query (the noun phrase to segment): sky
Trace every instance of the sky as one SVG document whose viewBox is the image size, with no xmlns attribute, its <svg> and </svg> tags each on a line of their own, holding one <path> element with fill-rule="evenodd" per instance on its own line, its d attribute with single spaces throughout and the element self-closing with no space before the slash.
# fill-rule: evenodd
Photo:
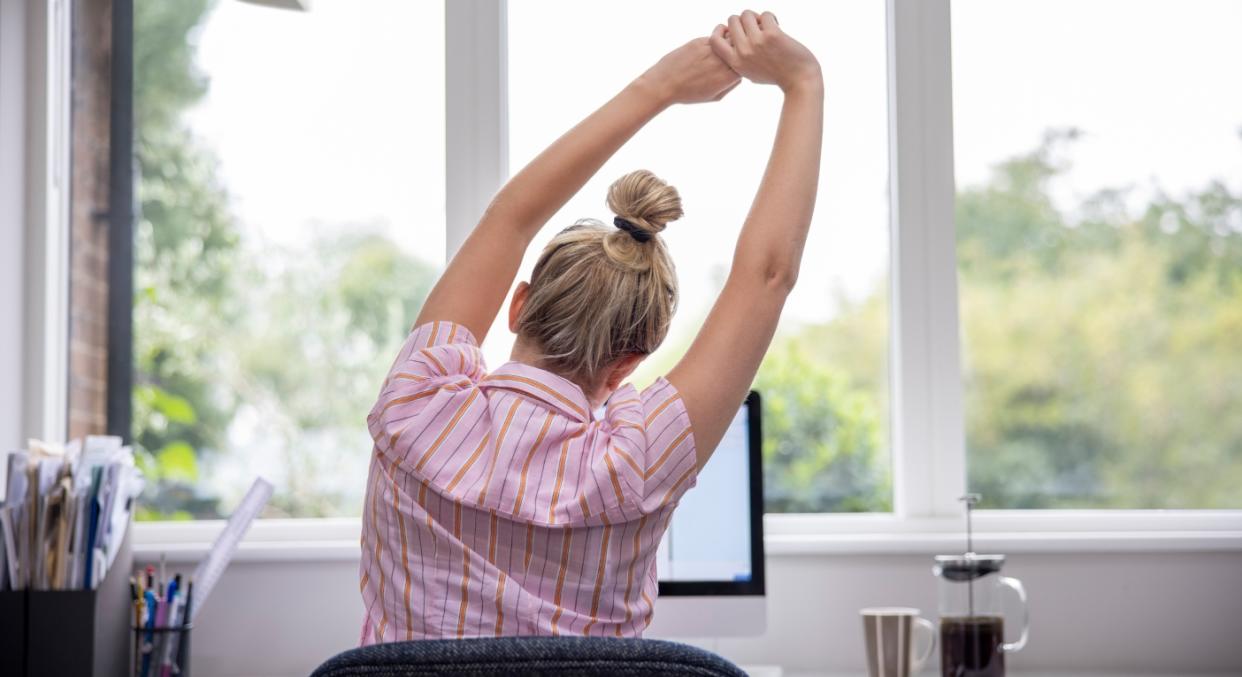
<svg viewBox="0 0 1242 677">
<path fill-rule="evenodd" d="M 199 66 L 211 79 L 208 95 L 187 117 L 193 131 L 214 151 L 247 247 L 301 249 L 312 239 L 359 227 L 382 230 L 413 255 L 442 267 L 444 246 L 444 2 L 430 0 L 314 0 L 310 12 L 292 12 L 221 0 L 197 35 Z M 1235 0 L 954 0 L 952 8 L 955 179 L 959 188 L 984 183 L 995 163 L 1035 147 L 1047 128 L 1075 126 L 1084 133 L 1068 154 L 1074 169 L 1052 189 L 1065 207 L 1099 188 L 1133 185 L 1136 205 L 1156 184 L 1176 195 L 1216 178 L 1242 190 L 1242 92 L 1236 69 L 1242 62 L 1242 3 Z M 826 107 L 820 190 L 799 282 L 785 309 L 783 329 L 831 320 L 842 298 L 857 301 L 873 293 L 889 274 L 888 161 L 884 0 L 773 0 L 762 7 L 775 12 L 786 32 L 805 43 L 819 59 L 825 76 Z M 647 168 L 679 188 L 687 214 L 665 233 L 678 269 L 683 300 L 665 348 L 682 349 L 712 302 L 767 161 L 782 102 L 778 89 L 745 82 L 719 103 L 673 107 L 637 133 L 543 229 L 518 277 L 526 278 L 540 247 L 553 233 L 583 217 L 612 220 L 603 200 L 610 182 L 633 169 Z M 510 154 L 511 174 L 669 51 L 741 9 L 721 2 L 509 0 Z M 508 359 L 512 335 L 498 322 L 483 347 L 492 368 Z"/>
<path fill-rule="evenodd" d="M 1032 1 L 954 0 L 952 16 L 956 177 L 959 186 L 981 183 L 993 162 L 1034 145 L 1044 128 L 1074 126 L 1085 133 L 1072 150 L 1073 170 L 1060 196 L 1066 202 L 1101 187 L 1133 184 L 1141 190 L 1157 182 L 1175 195 L 1216 178 L 1242 188 L 1242 89 L 1239 85 L 1238 64 L 1242 64 L 1242 3 L 1235 0 L 1049 0 Z"/>
</svg>

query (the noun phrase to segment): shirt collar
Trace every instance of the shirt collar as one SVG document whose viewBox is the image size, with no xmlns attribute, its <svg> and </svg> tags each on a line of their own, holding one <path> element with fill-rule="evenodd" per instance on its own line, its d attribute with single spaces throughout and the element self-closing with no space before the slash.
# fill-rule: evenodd
<svg viewBox="0 0 1242 677">
<path fill-rule="evenodd" d="M 510 361 L 493 370 L 484 380 L 483 386 L 501 387 L 522 392 L 553 407 L 577 422 L 585 422 L 591 419 L 591 407 L 581 387 L 569 380 L 552 372 L 516 361 Z"/>
</svg>

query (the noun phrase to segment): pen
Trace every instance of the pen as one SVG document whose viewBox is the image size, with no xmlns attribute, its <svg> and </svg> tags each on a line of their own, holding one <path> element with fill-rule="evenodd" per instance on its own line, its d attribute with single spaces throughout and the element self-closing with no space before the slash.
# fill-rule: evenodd
<svg viewBox="0 0 1242 677">
<path fill-rule="evenodd" d="M 142 623 L 142 617 L 145 613 L 146 609 L 145 598 L 145 589 L 143 585 L 143 580 L 140 573 L 136 578 L 137 595 L 136 606 L 137 604 L 136 613 L 135 629 L 141 629 Z"/>
<path fill-rule="evenodd" d="M 134 627 L 137 628 L 141 623 L 141 607 L 139 603 L 138 585 L 136 582 L 135 577 L 131 576 L 129 580 L 131 596 L 131 602 L 133 606 L 134 614 Z"/>
<path fill-rule="evenodd" d="M 160 661 L 160 677 L 171 677 L 172 663 L 173 654 L 180 638 L 179 631 L 172 630 L 181 627 L 181 617 L 184 611 L 184 596 L 179 587 L 180 575 L 170 583 L 170 588 L 176 588 L 171 597 L 166 621 L 164 626 L 170 630 L 166 635 L 162 646 L 158 654 Z"/>
<path fill-rule="evenodd" d="M 191 618 L 193 595 L 193 579 L 190 579 L 187 584 L 182 611 L 180 615 L 179 631 L 174 637 L 172 645 L 169 654 L 167 672 L 162 674 L 161 677 L 167 677 L 171 672 L 171 665 L 177 661 L 181 637 L 186 631 L 191 622 Z"/>
<path fill-rule="evenodd" d="M 186 602 L 186 609 L 184 617 L 186 625 L 192 623 L 192 604 L 193 598 L 194 580 L 191 578 L 188 583 Z"/>
<path fill-rule="evenodd" d="M 153 636 L 153 630 L 157 609 L 156 607 L 157 599 L 155 594 L 149 587 L 145 593 L 145 599 L 147 604 L 146 637 L 146 641 L 143 647 L 143 652 L 141 664 L 141 673 L 142 677 L 146 677 L 148 673 L 151 655 Z M 152 572 L 148 571 L 148 577 L 150 578 Z"/>
<path fill-rule="evenodd" d="M 154 627 L 159 630 L 155 638 L 149 655 L 150 675 L 158 674 L 163 662 L 162 658 L 165 653 L 165 649 L 170 638 L 167 628 L 171 625 L 173 609 L 173 599 L 170 597 L 157 601 L 157 607 Z"/>
<path fill-rule="evenodd" d="M 141 631 L 142 625 L 142 617 L 145 610 L 145 596 L 143 588 L 141 574 L 130 577 L 130 585 L 134 616 L 132 630 L 135 638 L 134 645 L 136 651 L 135 660 L 141 661 L 143 639 Z"/>
</svg>

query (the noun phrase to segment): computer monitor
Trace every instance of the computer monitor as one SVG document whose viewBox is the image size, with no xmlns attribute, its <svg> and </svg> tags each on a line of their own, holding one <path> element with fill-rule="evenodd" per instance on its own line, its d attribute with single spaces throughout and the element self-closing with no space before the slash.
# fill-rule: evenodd
<svg viewBox="0 0 1242 677">
<path fill-rule="evenodd" d="M 760 396 L 752 390 L 706 466 L 699 475 L 696 486 L 684 495 L 660 544 L 657 557 L 659 593 L 652 624 L 644 635 L 687 638 L 754 635 L 763 633 L 766 623 L 765 577 L 762 521 L 763 517 Z"/>
</svg>

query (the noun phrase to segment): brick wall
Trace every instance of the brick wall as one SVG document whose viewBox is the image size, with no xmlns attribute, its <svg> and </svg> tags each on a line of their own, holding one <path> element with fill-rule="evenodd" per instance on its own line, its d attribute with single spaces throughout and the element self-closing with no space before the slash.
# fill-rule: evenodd
<svg viewBox="0 0 1242 677">
<path fill-rule="evenodd" d="M 88 434 L 103 434 L 106 430 L 108 319 L 108 222 L 111 36 L 111 0 L 73 0 L 72 156 L 70 268 L 69 280 L 68 439 Z"/>
</svg>

